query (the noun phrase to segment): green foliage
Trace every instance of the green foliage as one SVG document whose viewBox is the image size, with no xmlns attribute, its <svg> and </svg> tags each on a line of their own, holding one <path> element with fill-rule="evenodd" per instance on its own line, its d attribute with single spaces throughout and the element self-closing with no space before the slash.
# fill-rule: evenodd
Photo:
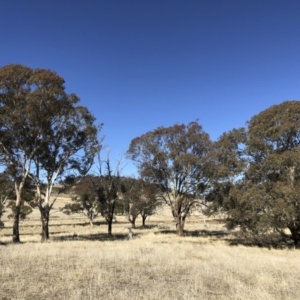
<svg viewBox="0 0 300 300">
<path fill-rule="evenodd" d="M 94 218 L 100 213 L 105 219 L 108 225 L 108 233 L 111 234 L 112 230 L 112 223 L 115 217 L 116 208 L 120 209 L 121 207 L 117 205 L 119 198 L 119 194 L 121 191 L 121 178 L 118 173 L 115 176 L 111 170 L 109 158 L 106 161 L 100 162 L 100 173 L 98 176 L 92 175 L 87 176 L 81 180 L 81 182 L 75 187 L 75 195 L 72 199 L 74 203 L 67 205 L 63 208 L 63 211 L 68 214 L 75 213 L 81 213 L 87 216 L 92 224 Z M 104 172 L 102 172 L 102 164 L 105 164 Z"/>
<path fill-rule="evenodd" d="M 134 228 L 135 226 L 135 221 L 139 214 L 143 219 L 143 226 L 147 217 L 152 215 L 156 212 L 156 208 L 160 203 L 157 198 L 158 189 L 156 185 L 148 183 L 141 179 L 137 179 L 126 177 L 122 178 L 122 190 L 121 188 L 122 196 L 122 201 L 128 209 L 126 213 L 127 213 L 128 219 Z"/>
<path fill-rule="evenodd" d="M 37 203 L 35 195 L 35 186 L 34 186 L 32 181 L 28 177 L 25 182 L 24 187 L 22 190 L 22 200 L 20 207 L 20 219 L 24 220 L 27 216 L 33 212 L 33 209 L 37 207 Z M 10 196 L 10 199 L 7 204 L 7 209 L 8 207 L 11 211 L 11 212 L 8 216 L 8 218 L 13 218 L 14 216 L 16 204 L 16 197 L 15 192 L 14 190 Z"/>
<path fill-rule="evenodd" d="M 208 190 L 210 173 L 208 155 L 211 150 L 212 143 L 207 133 L 203 131 L 202 126 L 196 122 L 192 122 L 187 125 L 183 125 L 176 124 L 170 127 L 160 127 L 132 140 L 127 155 L 137 163 L 141 177 L 146 181 L 159 187 L 160 192 L 159 194 L 161 201 L 169 205 L 176 222 L 177 230 L 178 235 L 182 235 L 184 226 L 185 219 L 190 213 L 192 207 L 199 202 L 204 193 Z"/>
<path fill-rule="evenodd" d="M 117 215 L 122 215 L 126 214 L 126 211 L 128 211 L 126 203 L 124 201 L 120 200 L 121 201 L 116 202 L 114 210 L 114 213 Z"/>
<path fill-rule="evenodd" d="M 33 210 L 31 206 L 26 203 L 22 202 L 20 208 L 20 219 L 24 220 Z M 9 201 L 7 207 L 11 209 L 12 213 L 8 215 L 8 218 L 13 218 L 16 206 L 16 202 L 14 201 Z"/>
<path fill-rule="evenodd" d="M 89 220 L 92 226 L 94 220 L 98 215 L 101 211 L 101 205 L 94 190 L 94 186 L 89 178 L 85 178 L 75 187 L 74 192 L 75 193 L 72 197 L 72 202 L 74 203 L 66 204 L 62 209 L 63 212 L 68 215 L 76 213 L 85 215 Z"/>
<path fill-rule="evenodd" d="M 214 169 L 215 187 L 207 198 L 214 203 L 213 207 L 216 211 L 219 204 L 228 216 L 227 224 L 230 229 L 239 226 L 243 232 L 250 232 L 257 236 L 264 236 L 274 231 L 286 237 L 285 230 L 290 229 L 290 237 L 294 242 L 296 247 L 299 247 L 300 237 L 300 199 L 299 195 L 300 177 L 300 101 L 286 101 L 279 105 L 275 105 L 255 116 L 248 122 L 248 128 L 230 132 L 222 136 L 216 144 Z M 223 153 L 226 153 L 225 159 Z"/>
<path fill-rule="evenodd" d="M 104 163 L 106 168 L 105 172 L 99 176 L 92 178 L 92 182 L 94 186 L 94 190 L 96 191 L 98 200 L 100 204 L 101 210 L 101 214 L 105 219 L 108 225 L 108 233 L 111 234 L 112 232 L 112 223 L 115 217 L 115 212 L 116 206 L 119 200 L 119 195 L 121 187 L 121 178 L 118 173 L 115 176 L 112 172 L 109 159 L 108 159 L 102 163 Z"/>
<path fill-rule="evenodd" d="M 37 203 L 39 207 L 44 228 L 48 227 L 49 213 L 53 204 L 49 203 L 53 185 L 68 173 L 74 172 L 77 176 L 86 175 L 93 163 L 95 154 L 99 147 L 97 136 L 99 127 L 94 125 L 95 118 L 86 107 L 78 105 L 79 99 L 78 95 L 66 93 L 64 79 L 54 72 L 46 69 L 34 69 L 16 64 L 0 67 L 0 159 L 3 164 L 10 168 L 10 174 L 13 178 L 15 186 L 16 200 L 16 208 L 22 207 L 24 182 L 30 177 L 35 182 L 37 197 Z M 14 235 L 18 241 L 18 209 L 16 209 Z M 44 198 L 41 197 L 45 189 Z M 44 180 L 45 186 L 41 185 Z"/>
<path fill-rule="evenodd" d="M 16 196 L 14 186 L 14 182 L 12 181 L 11 170 L 6 168 L 6 171 L 0 174 L 0 192 L 1 190 L 0 199 L 0 221 L 1 221 L 1 217 L 5 210 L 5 208 L 10 208 L 11 212 L 8 216 L 8 218 L 13 218 L 15 210 L 16 202 Z M 20 214 L 20 218 L 23 219 L 33 211 L 32 208 L 36 207 L 35 194 L 34 187 L 31 180 L 27 178 L 25 182 L 24 187 L 22 193 L 22 197 L 24 201 L 21 205 Z M 2 221 L 0 225 L 4 225 Z"/>
</svg>

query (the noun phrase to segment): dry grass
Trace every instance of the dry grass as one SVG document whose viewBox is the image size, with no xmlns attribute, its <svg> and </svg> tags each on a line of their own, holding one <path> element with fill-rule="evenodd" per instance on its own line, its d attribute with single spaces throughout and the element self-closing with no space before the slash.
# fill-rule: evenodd
<svg viewBox="0 0 300 300">
<path fill-rule="evenodd" d="M 39 220 L 29 220 L 22 223 L 21 230 L 23 244 L 19 245 L 8 244 L 0 246 L 0 299 L 118 299 L 264 299 L 295 299 L 299 298 L 300 282 L 300 256 L 297 250 L 269 250 L 255 247 L 229 246 L 226 239 L 233 238 L 225 232 L 221 224 L 211 221 L 209 229 L 203 231 L 201 219 L 194 217 L 186 223 L 189 236 L 178 238 L 172 232 L 174 226 L 169 218 L 166 225 L 172 230 L 159 230 L 155 225 L 161 222 L 166 222 L 165 217 L 158 216 L 150 220 L 148 230 L 136 229 L 136 239 L 129 241 L 125 239 L 129 225 L 121 216 L 113 227 L 114 237 L 108 240 L 106 233 L 106 225 L 97 226 L 90 228 L 83 219 L 51 219 L 51 242 L 43 244 L 39 242 Z M 10 241 L 11 227 L 0 231 L 0 241 L 5 242 Z M 73 239 L 74 232 L 78 236 Z"/>
</svg>

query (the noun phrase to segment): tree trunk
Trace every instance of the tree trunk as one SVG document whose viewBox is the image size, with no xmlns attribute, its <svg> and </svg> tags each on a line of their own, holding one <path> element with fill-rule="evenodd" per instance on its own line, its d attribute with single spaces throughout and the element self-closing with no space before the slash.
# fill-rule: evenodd
<svg viewBox="0 0 300 300">
<path fill-rule="evenodd" d="M 291 221 L 288 227 L 291 233 L 291 237 L 294 242 L 295 247 L 296 249 L 300 249 L 300 220 L 298 219 Z M 294 187 L 295 171 L 295 166 L 293 166 L 289 168 L 290 178 L 292 188 Z M 294 203 L 296 211 L 298 208 L 296 202 L 295 204 Z"/>
<path fill-rule="evenodd" d="M 145 228 L 145 220 L 146 222 L 147 215 L 142 215 L 142 227 Z"/>
<path fill-rule="evenodd" d="M 174 210 L 173 208 L 172 211 L 172 213 L 175 220 L 176 226 L 176 231 L 178 236 L 182 236 L 184 235 L 184 231 L 185 217 L 182 217 L 182 215 L 177 207 L 178 207 L 178 204 L 176 202 Z"/>
<path fill-rule="evenodd" d="M 172 209 L 172 213 L 176 223 L 176 231 L 178 236 L 183 236 L 184 234 L 184 229 L 185 217 L 183 217 L 183 215 L 181 207 L 182 198 L 178 196 L 177 197 L 177 198 Z"/>
<path fill-rule="evenodd" d="M 184 228 L 181 223 L 178 223 L 176 229 L 177 235 L 180 236 L 184 236 Z"/>
<path fill-rule="evenodd" d="M 20 211 L 20 204 L 16 203 L 16 205 L 14 213 L 13 229 L 13 233 L 12 242 L 15 243 L 20 243 L 19 227 Z"/>
<path fill-rule="evenodd" d="M 183 217 L 179 215 L 178 217 L 177 215 L 176 222 L 176 231 L 178 236 L 184 236 L 184 229 L 185 221 L 185 217 Z"/>
<path fill-rule="evenodd" d="M 297 225 L 293 226 L 292 225 L 288 227 L 291 233 L 291 238 L 294 242 L 295 247 L 296 249 L 300 249 L 300 229 Z"/>
<path fill-rule="evenodd" d="M 136 228 L 136 225 L 135 224 L 137 216 L 132 216 L 132 217 L 131 219 L 129 215 L 128 218 L 128 219 L 131 224 L 132 228 Z"/>
<path fill-rule="evenodd" d="M 112 235 L 112 226 L 113 218 L 109 218 L 107 222 L 108 222 L 108 235 Z"/>
<path fill-rule="evenodd" d="M 128 202 L 126 204 L 126 201 L 123 205 L 123 211 L 122 215 L 126 215 L 129 214 L 130 208 L 130 206 Z"/>
<path fill-rule="evenodd" d="M 44 242 L 48 240 L 49 240 L 49 224 L 50 208 L 48 204 L 46 204 L 43 208 L 41 205 L 40 210 L 41 216 L 42 228 L 41 237 L 41 241 Z"/>
<path fill-rule="evenodd" d="M 86 216 L 87 216 L 91 227 L 93 227 L 94 226 L 93 221 L 94 216 L 93 209 L 89 209 L 91 210 L 88 210 Z"/>
<path fill-rule="evenodd" d="M 186 215 L 185 217 L 184 215 L 181 219 L 182 228 L 184 231 L 185 223 Z"/>
<path fill-rule="evenodd" d="M 49 217 L 45 216 L 42 216 L 41 218 L 42 226 L 41 241 L 44 242 L 48 240 L 49 240 Z"/>
</svg>

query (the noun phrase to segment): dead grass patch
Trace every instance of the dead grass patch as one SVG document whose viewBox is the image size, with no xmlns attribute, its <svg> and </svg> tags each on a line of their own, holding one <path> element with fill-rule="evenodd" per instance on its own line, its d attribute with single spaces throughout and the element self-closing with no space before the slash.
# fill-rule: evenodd
<svg viewBox="0 0 300 300">
<path fill-rule="evenodd" d="M 162 244 L 162 237 L 149 234 L 140 239 L 129 241 L 106 241 L 102 242 L 78 241 L 53 242 L 44 244 L 36 243 L 26 243 L 22 245 L 9 245 L 1 248 L 1 267 L 0 276 L 2 299 L 41 299 L 45 297 L 53 299 L 201 299 L 297 299 L 300 286 L 299 271 L 300 259 L 297 251 L 268 250 L 264 249 L 240 247 L 229 247 L 220 243 L 216 245 L 199 243 L 178 243 L 176 238 L 171 238 Z"/>
<path fill-rule="evenodd" d="M 201 220 L 194 217 L 187 221 L 188 235 L 182 238 L 176 236 L 173 220 L 160 216 L 151 218 L 146 229 L 139 228 L 135 229 L 135 238 L 130 241 L 126 240 L 129 225 L 123 217 L 117 217 L 118 222 L 113 225 L 113 237 L 107 237 L 107 225 L 90 227 L 84 219 L 73 218 L 55 219 L 50 222 L 51 239 L 49 243 L 39 243 L 40 224 L 38 220 L 29 220 L 21 223 L 21 239 L 24 243 L 20 245 L 9 244 L 11 227 L 0 231 L 0 291 L 1 299 L 105 299 L 245 299 L 298 299 L 300 287 L 300 256 L 297 250 L 269 250 L 265 248 L 238 246 L 230 246 L 228 242 L 234 238 L 234 233 L 226 231 L 221 223 L 209 220 L 209 227 L 203 227 Z M 157 228 L 159 223 L 164 223 L 168 230 Z M 141 219 L 136 224 L 141 227 Z"/>
<path fill-rule="evenodd" d="M 51 241 L 45 244 L 39 243 L 39 224 L 36 220 L 22 223 L 21 229 L 23 245 L 0 244 L 0 278 L 2 299 L 151 299 L 293 299 L 297 299 L 300 293 L 300 260 L 299 251 L 291 250 L 270 250 L 255 247 L 229 246 L 223 237 L 230 238 L 231 233 L 227 232 L 219 223 L 210 222 L 210 226 L 206 228 L 192 219 L 187 228 L 190 234 L 182 238 L 175 236 L 171 219 L 152 218 L 147 229 L 137 228 L 135 240 L 129 241 L 125 240 L 129 224 L 121 216 L 113 228 L 114 234 L 112 238 L 106 235 L 107 225 L 89 227 L 84 219 L 73 219 L 51 220 Z M 156 225 L 163 220 L 170 229 L 168 233 L 158 229 Z M 10 241 L 10 236 L 3 235 L 6 229 L 0 232 L 2 241 Z M 72 237 L 76 232 L 76 238 Z"/>
</svg>

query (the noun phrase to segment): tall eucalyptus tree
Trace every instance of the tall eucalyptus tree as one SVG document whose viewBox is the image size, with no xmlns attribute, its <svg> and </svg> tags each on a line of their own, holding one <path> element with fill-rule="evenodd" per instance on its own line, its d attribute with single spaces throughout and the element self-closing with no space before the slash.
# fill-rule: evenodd
<svg viewBox="0 0 300 300">
<path fill-rule="evenodd" d="M 37 190 L 37 201 L 40 209 L 43 227 L 42 239 L 47 239 L 47 217 L 49 221 L 49 201 L 52 188 L 57 179 L 70 169 L 76 169 L 84 173 L 89 167 L 93 159 L 94 149 L 97 145 L 97 127 L 93 124 L 94 118 L 85 107 L 77 106 L 79 99 L 75 94 L 67 94 L 65 90 L 64 79 L 52 71 L 44 69 L 33 69 L 20 65 L 8 65 L 0 69 L 0 157 L 2 164 L 9 166 L 13 173 L 16 196 L 16 203 L 13 230 L 13 242 L 19 242 L 19 219 L 23 188 L 28 176 L 35 182 Z M 46 191 L 44 201 L 42 201 L 41 181 L 44 175 L 46 180 Z M 79 160 L 73 156 L 81 150 L 83 154 Z"/>
<path fill-rule="evenodd" d="M 196 122 L 192 122 L 187 125 L 179 124 L 169 127 L 160 127 L 132 140 L 128 152 L 128 156 L 137 163 L 141 177 L 150 183 L 157 185 L 160 189 L 158 196 L 160 200 L 169 206 L 172 212 L 176 225 L 177 235 L 184 235 L 184 226 L 186 218 L 190 214 L 193 207 L 201 202 L 202 195 L 209 189 L 209 180 L 208 155 L 211 149 L 212 143 L 207 133 L 203 131 L 202 126 Z"/>
<path fill-rule="evenodd" d="M 300 101 L 287 101 L 273 106 L 252 117 L 245 128 L 230 131 L 222 136 L 217 143 L 215 162 L 215 173 L 216 185 L 208 197 L 217 207 L 222 207 L 227 215 L 227 224 L 229 228 L 239 227 L 244 232 L 262 240 L 272 232 L 280 233 L 284 237 L 288 237 L 294 241 L 295 247 L 300 247 L 300 198 L 299 194 L 300 184 Z M 288 228 L 290 235 L 285 234 Z M 234 182 L 229 180 L 235 178 Z"/>
</svg>

